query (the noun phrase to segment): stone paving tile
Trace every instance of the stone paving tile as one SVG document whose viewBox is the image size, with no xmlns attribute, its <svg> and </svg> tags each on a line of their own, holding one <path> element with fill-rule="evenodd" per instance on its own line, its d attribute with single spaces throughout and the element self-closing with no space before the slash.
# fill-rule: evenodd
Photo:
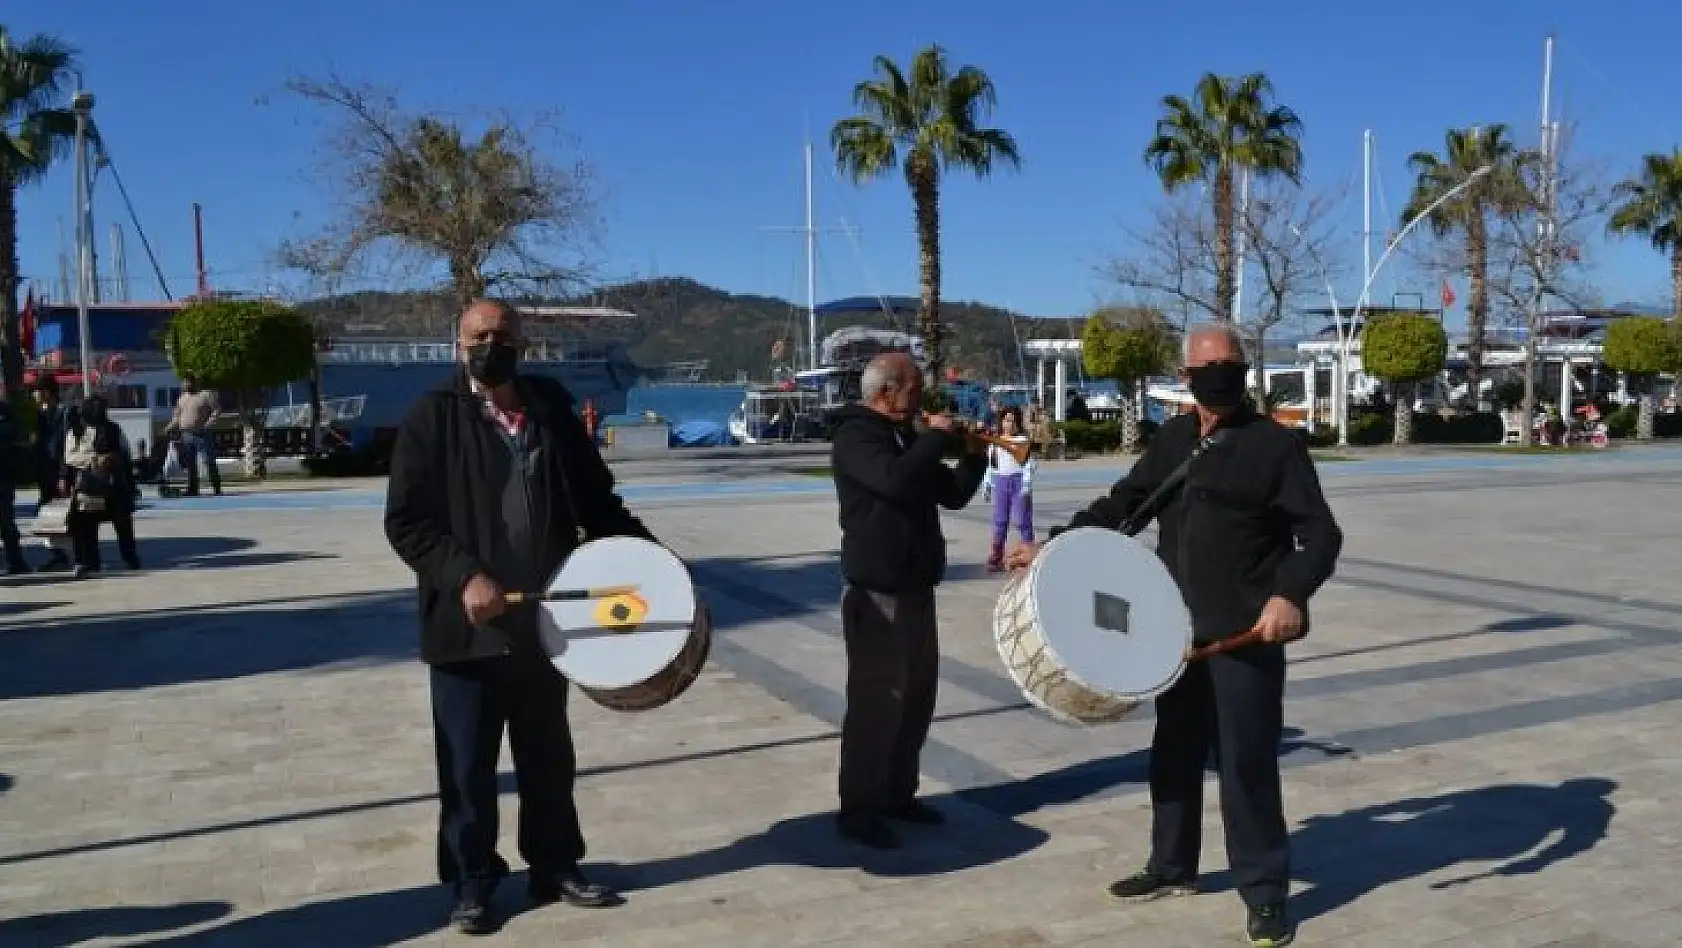
<svg viewBox="0 0 1682 948">
<path fill-rule="evenodd" d="M 142 518 L 143 553 L 158 571 L 71 587 L 38 582 L 9 587 L 0 620 L 0 873 L 0 944 L 451 945 L 431 877 L 433 812 L 424 671 L 413 661 L 413 604 L 405 573 L 384 549 L 375 512 L 289 510 L 213 515 L 179 511 Z M 1327 480 L 1350 537 L 1347 574 L 1315 603 L 1316 635 L 1298 650 L 1288 718 L 1301 732 L 1285 759 L 1287 806 L 1295 827 L 1303 944 L 1679 944 L 1676 852 L 1682 821 L 1671 804 L 1682 763 L 1673 736 L 1682 640 L 1667 563 L 1682 514 L 1655 504 L 1674 492 L 1640 468 L 1616 493 L 1582 495 L 1565 482 L 1500 491 L 1489 475 Z M 839 659 L 832 502 L 772 497 L 755 501 L 753 519 L 714 504 L 638 505 L 667 542 L 730 585 L 707 591 L 731 617 L 703 679 L 672 707 L 631 717 L 572 702 L 582 768 L 578 797 L 599 873 L 630 888 L 630 904 L 605 914 L 552 909 L 516 915 L 495 944 L 1031 945 L 1236 943 L 1243 911 L 1227 886 L 1212 784 L 1206 802 L 1204 871 L 1214 893 L 1169 905 L 1118 907 L 1102 887 L 1142 862 L 1149 810 L 1140 785 L 1149 711 L 1107 728 L 1069 729 L 1023 710 L 993 651 L 989 614 L 998 583 L 979 569 L 987 528 L 979 510 L 949 519 L 955 579 L 941 597 L 947 676 L 924 785 L 955 822 L 888 864 L 862 868 L 830 839 Z M 1095 491 L 1045 490 L 1042 511 L 1071 510 Z M 1609 797 L 1566 788 L 1578 776 L 1611 781 Z M 513 858 L 513 796 L 506 797 L 504 852 Z M 987 771 L 1023 781 L 1015 787 L 985 787 Z M 1524 631 L 1481 631 L 1509 619 Z M 517 883 L 498 898 L 517 907 Z"/>
</svg>

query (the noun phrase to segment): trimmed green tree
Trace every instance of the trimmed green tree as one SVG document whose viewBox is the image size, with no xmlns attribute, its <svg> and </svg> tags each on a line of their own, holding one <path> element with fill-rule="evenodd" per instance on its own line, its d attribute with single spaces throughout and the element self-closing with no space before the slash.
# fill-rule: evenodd
<svg viewBox="0 0 1682 948">
<path fill-rule="evenodd" d="M 171 360 L 178 376 L 193 379 L 205 388 L 233 393 L 243 426 L 243 458 L 246 474 L 261 478 L 266 472 L 263 445 L 263 421 L 270 391 L 287 383 L 311 378 L 315 357 L 315 330 L 308 319 L 289 306 L 272 301 L 220 300 L 192 304 L 177 313 L 169 325 L 167 341 Z"/>
<path fill-rule="evenodd" d="M 1653 438 L 1654 413 L 1651 378 L 1662 372 L 1677 370 L 1682 359 L 1677 332 L 1662 319 L 1647 317 L 1625 317 L 1612 322 L 1605 332 L 1602 359 L 1608 367 L 1627 374 L 1640 391 L 1638 398 L 1638 416 L 1635 436 L 1639 441 Z"/>
<path fill-rule="evenodd" d="M 1139 382 L 1164 371 L 1174 360 L 1174 337 L 1157 312 L 1149 310 L 1112 308 L 1100 310 L 1087 320 L 1082 331 L 1082 362 L 1085 373 L 1090 377 L 1116 381 L 1121 405 L 1121 449 L 1130 453 L 1137 450 L 1140 438 L 1136 391 Z"/>
<path fill-rule="evenodd" d="M 1361 357 L 1365 373 L 1391 384 L 1394 395 L 1394 445 L 1410 444 L 1412 433 L 1412 412 L 1418 383 L 1439 374 L 1444 368 L 1448 345 L 1447 336 L 1441 324 L 1429 316 L 1412 313 L 1398 313 L 1370 320 L 1361 336 Z"/>
</svg>

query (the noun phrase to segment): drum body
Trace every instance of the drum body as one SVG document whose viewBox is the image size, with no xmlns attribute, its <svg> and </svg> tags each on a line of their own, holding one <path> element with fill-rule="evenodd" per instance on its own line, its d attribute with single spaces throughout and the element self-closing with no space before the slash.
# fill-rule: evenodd
<svg viewBox="0 0 1682 948">
<path fill-rule="evenodd" d="M 659 707 L 681 696 L 698 677 L 711 649 L 711 625 L 705 609 L 698 601 L 688 569 L 674 553 L 655 543 L 636 537 L 608 537 L 587 542 L 572 553 L 550 582 L 549 591 L 634 585 L 636 592 L 598 599 L 542 602 L 538 625 L 543 647 L 554 666 L 592 700 L 615 711 L 643 711 Z"/>
<path fill-rule="evenodd" d="M 1118 721 L 1143 702 L 1163 693 L 1181 677 L 1192 638 L 1191 617 L 1175 581 L 1155 554 L 1133 538 L 1106 528 L 1080 528 L 1063 533 L 1045 545 L 1029 568 L 1013 574 L 1001 592 L 994 613 L 995 642 L 1007 671 L 1030 702 L 1064 724 L 1093 725 Z"/>
</svg>

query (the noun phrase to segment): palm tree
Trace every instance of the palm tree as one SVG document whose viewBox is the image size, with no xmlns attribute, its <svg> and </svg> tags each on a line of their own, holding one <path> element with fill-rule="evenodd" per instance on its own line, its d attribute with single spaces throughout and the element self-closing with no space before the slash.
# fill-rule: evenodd
<svg viewBox="0 0 1682 948">
<path fill-rule="evenodd" d="M 19 188 L 42 178 L 53 160 L 66 154 L 74 137 L 75 116 L 64 104 L 75 62 L 75 51 L 55 38 L 38 35 L 18 44 L 4 25 L 0 25 L 0 376 L 9 392 L 20 392 L 23 379 L 18 294 L 20 280 L 16 199 Z"/>
<path fill-rule="evenodd" d="M 931 378 L 940 379 L 941 359 L 939 208 L 941 174 L 959 169 L 986 179 L 999 161 L 1019 169 L 1021 161 L 1016 141 L 1008 132 L 980 125 L 997 105 L 993 81 L 978 67 L 965 65 L 952 72 L 943 47 L 934 44 L 916 53 L 906 71 L 885 55 L 873 60 L 875 78 L 857 83 L 852 96 L 859 114 L 839 120 L 830 133 L 838 168 L 858 183 L 881 176 L 901 164 L 913 198 L 920 257 L 921 301 L 919 319 Z"/>
<path fill-rule="evenodd" d="M 1489 166 L 1492 170 L 1432 211 L 1427 222 L 1439 238 L 1455 231 L 1463 232 L 1466 248 L 1466 267 L 1470 290 L 1468 321 L 1468 395 L 1476 404 L 1480 399 L 1484 349 L 1484 335 L 1491 306 L 1487 282 L 1489 245 L 1488 216 L 1492 214 L 1516 212 L 1534 199 L 1524 184 L 1520 170 L 1536 158 L 1532 153 L 1519 151 L 1508 136 L 1505 124 L 1448 130 L 1443 157 L 1420 150 L 1409 157 L 1408 165 L 1415 175 L 1414 188 L 1401 216 L 1404 227 L 1450 191 L 1465 184 L 1480 167 Z"/>
<path fill-rule="evenodd" d="M 1165 114 L 1156 123 L 1155 135 L 1145 150 L 1144 159 L 1154 167 L 1168 193 L 1193 182 L 1212 185 L 1216 222 L 1215 244 L 1216 264 L 1215 310 L 1219 319 L 1230 320 L 1236 291 L 1236 188 L 1238 172 L 1246 170 L 1258 178 L 1280 176 L 1300 184 L 1303 156 L 1300 140 L 1302 122 L 1288 107 L 1269 105 L 1275 91 L 1269 79 L 1260 72 L 1233 79 L 1206 72 L 1198 82 L 1191 100 L 1172 94 L 1161 100 Z"/>
<path fill-rule="evenodd" d="M 1614 190 L 1614 195 L 1623 202 L 1613 210 L 1607 229 L 1616 234 L 1646 236 L 1657 250 L 1669 253 L 1673 291 L 1673 317 L 1682 323 L 1682 147 L 1669 154 L 1655 153 L 1643 157 L 1641 177 L 1621 182 Z"/>
</svg>

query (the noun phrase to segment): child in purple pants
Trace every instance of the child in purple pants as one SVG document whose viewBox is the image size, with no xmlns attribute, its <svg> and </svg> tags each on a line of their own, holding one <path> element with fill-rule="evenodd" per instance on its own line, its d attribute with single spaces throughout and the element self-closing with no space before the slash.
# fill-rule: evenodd
<svg viewBox="0 0 1682 948">
<path fill-rule="evenodd" d="M 1025 464 L 1018 465 L 1009 453 L 991 445 L 988 450 L 988 467 L 984 482 L 985 496 L 993 502 L 993 529 L 991 549 L 987 564 L 990 571 L 998 571 L 1003 569 L 1004 546 L 1011 524 L 1015 522 L 1021 542 L 1032 543 L 1035 538 L 1032 516 L 1031 486 L 1036 460 L 1031 454 Z M 999 415 L 1000 437 L 1024 444 L 1031 443 L 1023 431 L 1019 408 L 1011 407 Z"/>
</svg>

